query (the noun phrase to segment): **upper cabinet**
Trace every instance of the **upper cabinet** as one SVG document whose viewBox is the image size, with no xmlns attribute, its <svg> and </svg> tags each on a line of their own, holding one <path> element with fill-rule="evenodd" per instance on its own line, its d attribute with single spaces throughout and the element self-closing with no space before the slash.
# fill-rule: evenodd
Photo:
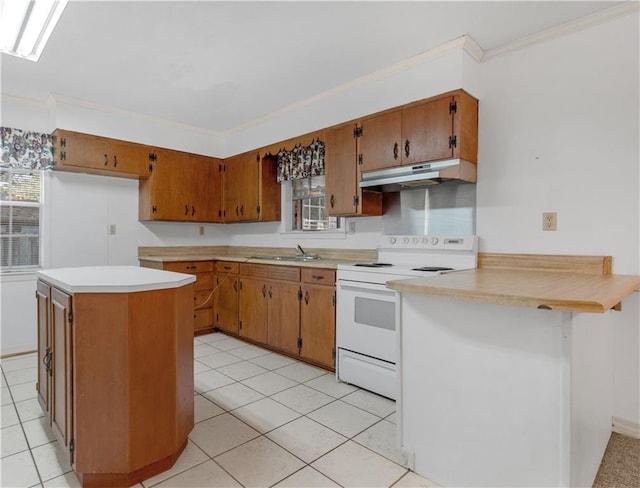
<svg viewBox="0 0 640 488">
<path fill-rule="evenodd" d="M 326 134 L 325 177 L 327 210 L 329 215 L 334 216 L 365 215 L 382 215 L 382 194 L 378 192 L 364 191 L 359 188 L 360 172 L 358 162 L 357 137 L 357 126 L 354 122 L 328 130 Z"/>
<path fill-rule="evenodd" d="M 150 176 L 150 164 L 153 158 L 152 151 L 148 146 L 97 136 L 70 131 L 57 129 L 52 135 L 54 151 L 54 169 L 59 170 L 90 173 L 111 176 L 116 176 L 133 178 L 146 177 Z"/>
<path fill-rule="evenodd" d="M 462 90 L 453 92 L 363 119 L 358 130 L 360 149 L 360 170 L 367 171 L 401 165 L 410 165 L 454 158 L 460 158 L 477 164 L 478 124 L 478 101 Z"/>
<path fill-rule="evenodd" d="M 221 222 L 221 160 L 214 158 L 158 148 L 154 153 L 151 177 L 139 180 L 139 220 L 203 222 Z"/>
<path fill-rule="evenodd" d="M 251 152 L 225 159 L 222 167 L 224 195 L 222 209 L 222 221 L 229 222 L 279 221 L 281 216 L 281 194 L 280 185 L 276 182 L 277 157 L 269 155 L 262 155 L 257 152 Z"/>
</svg>

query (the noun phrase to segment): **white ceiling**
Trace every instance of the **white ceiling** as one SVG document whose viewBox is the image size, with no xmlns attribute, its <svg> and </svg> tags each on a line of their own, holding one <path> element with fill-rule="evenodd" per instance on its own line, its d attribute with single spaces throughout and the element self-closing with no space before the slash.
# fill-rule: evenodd
<svg viewBox="0 0 640 488">
<path fill-rule="evenodd" d="M 2 94 L 44 100 L 52 94 L 177 122 L 221 133 L 401 61 L 466 34 L 470 35 L 485 51 L 500 47 L 516 40 L 603 9 L 613 7 L 620 2 L 543 1 L 537 2 L 434 1 L 412 2 L 330 2 L 103 1 L 71 0 L 38 63 L 19 59 L 2 54 Z"/>
</svg>

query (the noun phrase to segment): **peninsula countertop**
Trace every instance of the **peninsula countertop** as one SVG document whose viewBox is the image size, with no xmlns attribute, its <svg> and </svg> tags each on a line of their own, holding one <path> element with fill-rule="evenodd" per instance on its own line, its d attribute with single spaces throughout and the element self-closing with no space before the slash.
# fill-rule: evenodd
<svg viewBox="0 0 640 488">
<path fill-rule="evenodd" d="M 386 284 L 391 289 L 405 293 L 436 295 L 483 302 L 577 312 L 589 312 L 602 313 L 618 306 L 625 297 L 640 287 L 640 276 L 630 275 L 602 275 L 566 272 L 479 268 L 470 270 L 452 272 L 430 277 L 390 281 Z"/>
<path fill-rule="evenodd" d="M 91 267 L 71 267 L 38 271 L 37 276 L 48 283 L 55 286 L 68 293 L 123 293 L 164 289 L 177 288 L 196 281 L 195 275 L 131 266 L 93 266 Z"/>
</svg>

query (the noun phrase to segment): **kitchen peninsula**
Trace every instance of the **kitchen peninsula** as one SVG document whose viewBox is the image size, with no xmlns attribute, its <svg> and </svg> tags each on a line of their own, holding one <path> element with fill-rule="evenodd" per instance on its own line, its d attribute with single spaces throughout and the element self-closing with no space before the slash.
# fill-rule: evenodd
<svg viewBox="0 0 640 488">
<path fill-rule="evenodd" d="M 69 454 L 69 461 L 82 486 L 129 486 L 171 467 L 187 444 L 187 437 L 194 424 L 193 395 L 193 275 L 127 266 L 100 266 L 45 270 L 37 273 L 38 327 L 38 399 L 59 442 Z"/>
<path fill-rule="evenodd" d="M 443 486 L 591 486 L 611 433 L 613 364 L 611 309 L 619 309 L 622 299 L 640 286 L 640 277 L 610 275 L 610 258 L 509 255 L 479 255 L 479 268 L 426 278 L 387 282 L 387 286 L 400 294 L 399 324 L 400 390 L 398 409 L 402 445 L 413 457 L 416 472 Z"/>
</svg>

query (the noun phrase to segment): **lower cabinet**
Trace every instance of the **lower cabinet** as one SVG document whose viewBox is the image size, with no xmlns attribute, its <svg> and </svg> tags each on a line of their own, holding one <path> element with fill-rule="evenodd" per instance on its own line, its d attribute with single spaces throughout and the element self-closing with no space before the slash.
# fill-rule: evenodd
<svg viewBox="0 0 640 488">
<path fill-rule="evenodd" d="M 336 295 L 335 280 L 335 271 L 327 269 L 316 269 L 304 268 L 302 272 L 302 300 L 300 318 L 300 354 L 301 358 L 332 368 L 335 366 Z"/>
<path fill-rule="evenodd" d="M 37 283 L 38 355 L 37 396 L 50 426 L 59 444 L 68 454 L 68 460 L 82 486 L 102 487 L 131 486 L 171 467 L 187 444 L 188 436 L 194 425 L 193 400 L 193 335 L 191 330 L 193 285 L 189 284 L 178 288 L 145 291 L 109 293 L 91 292 L 70 294 L 40 278 Z"/>
<path fill-rule="evenodd" d="M 237 335 L 239 330 L 238 313 L 238 294 L 239 290 L 238 275 L 238 263 L 220 261 L 215 264 L 214 310 L 215 314 L 214 324 L 216 328 L 230 334 Z"/>
</svg>

